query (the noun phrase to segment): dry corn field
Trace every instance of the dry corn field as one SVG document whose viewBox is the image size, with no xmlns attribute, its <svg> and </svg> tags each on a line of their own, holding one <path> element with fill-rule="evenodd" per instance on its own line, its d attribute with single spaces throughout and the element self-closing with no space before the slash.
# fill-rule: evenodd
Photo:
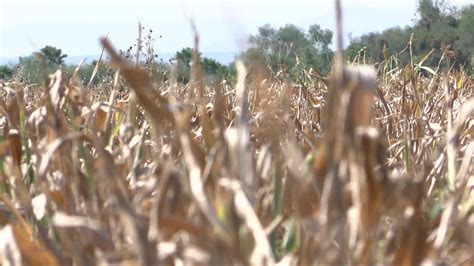
<svg viewBox="0 0 474 266">
<path fill-rule="evenodd" d="M 211 85 L 205 84 L 199 63 L 193 65 L 191 81 L 186 85 L 158 79 L 147 69 L 121 57 L 106 38 L 101 42 L 110 60 L 98 60 L 116 71 L 115 77 L 92 85 L 81 80 L 77 71 L 69 79 L 61 69 L 45 78 L 44 85 L 25 84 L 16 79 L 0 84 L 1 135 L 0 150 L 0 243 L 1 265 L 137 265 L 296 265 L 420 265 L 474 265 L 474 213 L 473 142 L 474 78 L 462 70 L 428 69 L 421 62 L 400 67 L 393 61 L 380 62 L 374 66 L 363 65 L 360 57 L 344 67 L 337 60 L 330 77 L 320 77 L 312 71 L 302 71 L 297 83 L 278 75 L 270 77 L 264 66 L 249 68 L 237 61 L 237 81 Z M 194 62 L 200 61 L 196 52 Z"/>
</svg>

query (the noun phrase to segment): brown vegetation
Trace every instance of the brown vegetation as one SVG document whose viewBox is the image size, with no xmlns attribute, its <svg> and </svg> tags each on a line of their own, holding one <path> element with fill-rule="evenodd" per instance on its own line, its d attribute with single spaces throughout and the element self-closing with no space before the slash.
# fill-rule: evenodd
<svg viewBox="0 0 474 266">
<path fill-rule="evenodd" d="M 443 73 L 438 70 L 428 76 L 421 74 L 421 64 L 391 68 L 390 62 L 381 62 L 378 69 L 354 63 L 345 67 L 338 63 L 328 81 L 303 71 L 300 84 L 290 84 L 281 78 L 268 76 L 264 68 L 253 69 L 247 74 L 244 66 L 237 62 L 238 76 L 235 86 L 226 82 L 210 87 L 204 83 L 199 64 L 193 66 L 193 78 L 187 86 L 153 82 L 146 70 L 121 58 L 105 38 L 103 44 L 111 59 L 110 63 L 117 71 L 115 81 L 85 88 L 74 73 L 69 81 L 60 69 L 40 87 L 32 87 L 17 81 L 2 83 L 0 107 L 3 115 L 3 138 L 0 144 L 0 221 L 2 225 L 0 247 L 2 263 L 35 265 L 116 263 L 225 265 L 234 264 L 379 264 L 414 265 L 428 262 L 473 265 L 474 238 L 473 119 L 473 79 L 461 71 Z M 196 52 L 194 62 L 200 61 Z"/>
</svg>

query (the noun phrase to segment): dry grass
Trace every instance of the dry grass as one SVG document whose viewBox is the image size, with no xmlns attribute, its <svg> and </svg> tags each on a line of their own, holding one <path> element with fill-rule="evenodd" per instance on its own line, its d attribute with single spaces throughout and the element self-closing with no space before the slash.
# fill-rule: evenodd
<svg viewBox="0 0 474 266">
<path fill-rule="evenodd" d="M 0 254 L 4 265 L 107 264 L 196 264 L 200 265 L 259 264 L 380 264 L 413 265 L 424 263 L 474 265 L 474 184 L 472 159 L 474 151 L 473 78 L 462 71 L 443 72 L 436 70 L 425 77 L 421 63 L 398 68 L 390 61 L 379 63 L 376 68 L 358 65 L 357 58 L 349 68 L 336 64 L 333 77 L 327 80 L 312 76 L 310 72 L 302 72 L 299 85 L 269 76 L 262 67 L 247 74 L 244 66 L 237 62 L 238 76 L 237 84 L 224 83 L 209 87 L 204 84 L 199 64 L 194 64 L 192 79 L 187 86 L 154 82 L 146 70 L 123 60 L 105 38 L 103 44 L 117 73 L 114 82 L 103 82 L 96 88 L 80 83 L 76 72 L 69 81 L 60 69 L 40 87 L 31 87 L 16 81 L 0 84 L 3 138 L 0 144 L 0 236 Z"/>
</svg>

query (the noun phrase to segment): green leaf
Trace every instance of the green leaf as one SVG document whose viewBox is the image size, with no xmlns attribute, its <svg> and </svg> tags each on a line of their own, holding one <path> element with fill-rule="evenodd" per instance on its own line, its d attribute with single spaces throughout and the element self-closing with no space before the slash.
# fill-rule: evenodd
<svg viewBox="0 0 474 266">
<path fill-rule="evenodd" d="M 283 249 L 287 252 L 293 252 L 296 250 L 297 246 L 297 238 L 298 240 L 296 223 L 295 219 L 292 219 L 292 220 L 288 227 L 287 231 L 286 231 L 283 239 L 282 244 Z"/>
</svg>

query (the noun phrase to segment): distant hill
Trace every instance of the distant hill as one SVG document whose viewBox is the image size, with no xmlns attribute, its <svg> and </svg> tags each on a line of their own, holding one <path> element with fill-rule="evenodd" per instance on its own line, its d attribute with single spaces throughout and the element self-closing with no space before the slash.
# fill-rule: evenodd
<svg viewBox="0 0 474 266">
<path fill-rule="evenodd" d="M 223 64 L 229 64 L 233 62 L 236 55 L 236 53 L 232 52 L 202 52 L 203 56 L 214 59 Z M 89 63 L 93 61 L 98 59 L 100 55 L 82 55 L 78 56 L 67 56 L 65 59 L 66 64 L 70 64 L 74 65 L 79 63 L 83 58 L 86 58 L 86 63 Z M 0 57 L 0 65 L 16 65 L 19 61 L 19 57 Z M 158 53 L 158 60 L 162 60 L 165 62 L 169 61 L 173 57 L 175 53 Z"/>
</svg>

